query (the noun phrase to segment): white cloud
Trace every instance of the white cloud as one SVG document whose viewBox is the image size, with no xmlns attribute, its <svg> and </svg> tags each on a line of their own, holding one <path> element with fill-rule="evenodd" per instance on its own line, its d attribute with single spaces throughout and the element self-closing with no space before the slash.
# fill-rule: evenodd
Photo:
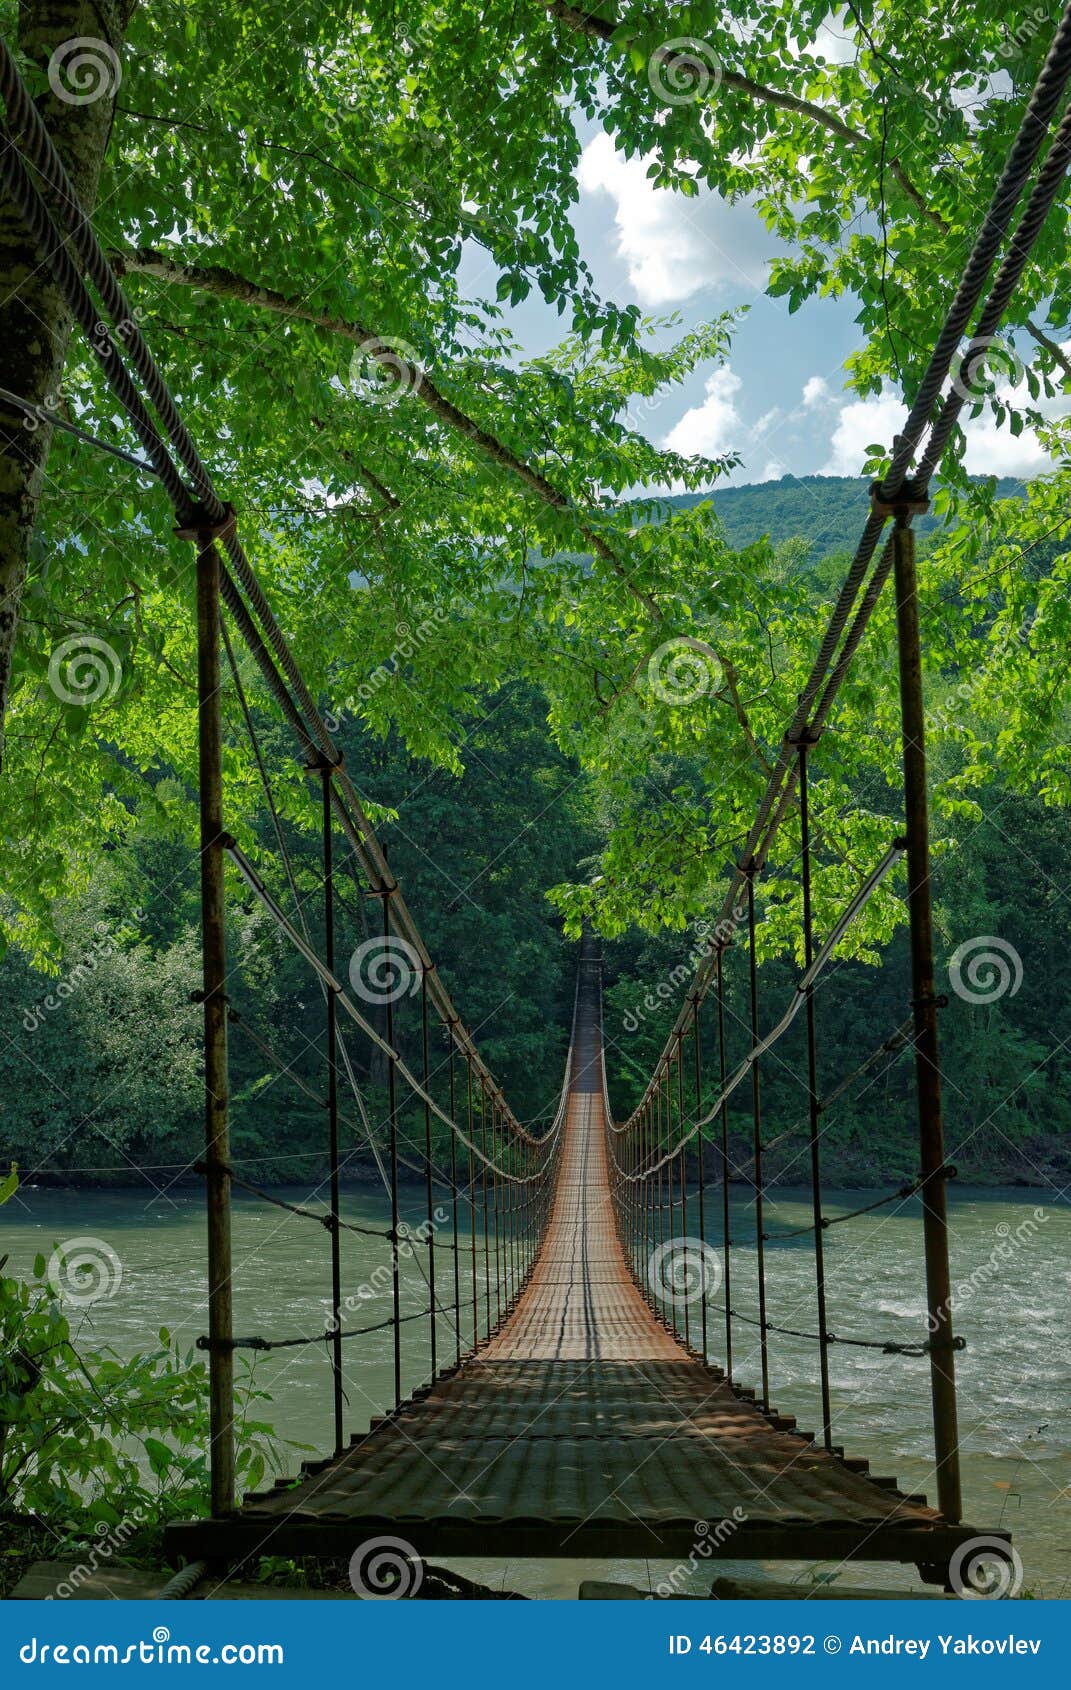
<svg viewBox="0 0 1071 1690">
<path fill-rule="evenodd" d="M 809 378 L 804 385 L 802 392 L 802 404 L 804 408 L 810 409 L 822 404 L 830 402 L 834 397 L 828 383 L 824 377 L 816 375 Z"/>
<path fill-rule="evenodd" d="M 707 379 L 704 399 L 700 404 L 688 409 L 665 438 L 664 447 L 686 456 L 699 455 L 712 457 L 737 447 L 744 425 L 734 401 L 743 384 L 728 364 L 719 368 Z"/>
<path fill-rule="evenodd" d="M 906 417 L 906 410 L 901 400 L 891 394 L 848 402 L 842 405 L 832 434 L 830 456 L 821 473 L 837 475 L 860 475 L 866 456 L 866 446 L 879 442 L 886 447 L 890 445 L 894 434 L 902 427 Z"/>
<path fill-rule="evenodd" d="M 654 187 L 647 177 L 649 157 L 627 159 L 616 150 L 610 136 L 602 131 L 583 149 L 577 179 L 583 194 L 606 194 L 613 200 L 618 254 L 639 303 L 649 307 L 681 302 L 705 287 L 716 286 L 753 292 L 764 288 L 766 264 L 777 248 L 753 208 L 744 201 L 731 206 L 706 189 L 693 198 Z M 583 231 L 582 216 L 577 225 Z"/>
<path fill-rule="evenodd" d="M 790 473 L 786 464 L 778 459 L 771 459 L 764 466 L 756 479 L 760 483 L 780 480 Z"/>
<path fill-rule="evenodd" d="M 1051 468 L 1054 461 L 1029 428 L 1015 438 L 1006 424 L 1001 427 L 989 408 L 978 417 L 962 419 L 966 441 L 964 464 L 969 473 L 1028 478 Z M 831 439 L 831 453 L 822 473 L 852 475 L 860 474 L 868 444 L 879 443 L 887 449 L 906 418 L 906 408 L 892 394 L 842 403 Z M 1071 415 L 1071 405 L 1066 396 L 1033 401 L 1024 378 L 1020 382 L 997 381 L 997 396 L 1005 403 L 1020 409 L 1031 405 L 1051 421 Z"/>
<path fill-rule="evenodd" d="M 847 20 L 844 11 L 834 13 L 819 26 L 811 56 L 822 56 L 828 63 L 845 64 L 853 62 L 858 56 L 859 43 L 856 37 L 854 23 Z"/>
</svg>

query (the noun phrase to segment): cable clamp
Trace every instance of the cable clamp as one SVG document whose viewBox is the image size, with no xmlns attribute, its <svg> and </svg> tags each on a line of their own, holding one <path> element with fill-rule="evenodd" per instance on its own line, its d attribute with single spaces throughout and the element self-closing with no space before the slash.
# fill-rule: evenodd
<svg viewBox="0 0 1071 1690">
<path fill-rule="evenodd" d="M 312 748 L 303 765 L 308 774 L 318 774 L 326 776 L 344 769 L 345 765 L 345 751 L 339 748 L 334 759 L 318 748 Z"/>
<path fill-rule="evenodd" d="M 877 481 L 870 484 L 869 492 L 873 513 L 885 517 L 912 516 L 926 514 L 930 507 L 927 487 L 920 481 L 914 478 L 906 478 L 894 499 L 886 498 L 883 482 Z"/>
<path fill-rule="evenodd" d="M 248 1349 L 258 1351 L 268 1351 L 273 1347 L 271 1342 L 261 1337 L 235 1338 L 217 1338 L 201 1335 L 196 1340 L 196 1348 L 201 1351 L 207 1351 L 213 1353 L 231 1353 L 238 1349 Z"/>
<path fill-rule="evenodd" d="M 207 542 L 230 537 L 236 532 L 237 517 L 234 505 L 228 502 L 223 504 L 224 517 L 217 520 L 203 503 L 193 503 L 187 522 L 174 528 L 175 537 L 203 546 Z"/>
</svg>

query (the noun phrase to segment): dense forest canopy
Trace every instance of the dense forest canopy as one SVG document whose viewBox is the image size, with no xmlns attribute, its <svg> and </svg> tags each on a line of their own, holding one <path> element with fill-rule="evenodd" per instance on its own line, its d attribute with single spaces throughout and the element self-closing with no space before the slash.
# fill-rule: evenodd
<svg viewBox="0 0 1071 1690">
<path fill-rule="evenodd" d="M 718 902 L 846 564 L 843 486 L 832 540 L 778 518 L 733 528 L 712 499 L 737 456 L 687 457 L 646 435 L 640 403 L 727 358 L 740 320 L 735 306 L 690 329 L 599 294 L 576 218 L 582 125 L 595 125 L 683 211 L 701 190 L 752 203 L 783 246 L 767 284 L 804 322 L 812 300 L 850 296 L 862 339 L 845 375 L 857 395 L 911 394 L 1060 12 L 989 1 L 909 10 L 898 0 L 834 8 L 755 0 L 733 5 L 391 4 L 0 0 L 0 20 L 220 488 L 237 504 L 246 541 L 279 619 L 339 735 L 472 1025 L 494 1014 L 489 1054 L 524 1114 L 544 1111 L 568 1000 L 568 935 L 586 920 L 613 941 L 627 991 L 658 973 Z M 11 990 L 81 1094 L 90 1060 L 106 1081 L 167 1021 L 166 1105 L 153 1111 L 162 1144 L 181 1160 L 195 1066 L 188 1043 L 196 831 L 192 562 L 159 489 L 143 476 L 0 403 L 0 680 L 4 680 L 4 898 Z M 1070 378 L 1066 192 L 1038 243 L 993 362 L 1022 379 L 980 383 L 973 409 L 1044 444 L 1052 470 L 1023 488 L 967 477 L 956 435 L 926 539 L 922 589 L 936 830 L 942 859 L 975 864 L 956 885 L 949 949 L 993 899 L 983 828 L 1007 812 L 1013 838 L 1039 827 L 1057 881 L 1068 780 L 1067 428 L 1060 401 Z M 816 765 L 816 919 L 826 926 L 895 832 L 901 807 L 892 603 L 880 606 Z M 117 445 L 131 438 L 11 205 L 0 202 L 0 333 L 13 350 L 10 387 Z M 243 989 L 283 1028 L 318 1013 L 235 890 Z M 282 822 L 313 873 L 315 802 L 251 670 L 242 677 L 271 751 Z M 799 958 L 794 829 L 788 826 L 761 898 L 763 954 L 784 981 Z M 260 863 L 273 863 L 263 792 L 228 691 L 228 824 Z M 860 966 L 902 943 L 902 882 L 891 878 L 845 946 Z M 78 992 L 59 1015 L 32 1010 L 90 948 L 103 921 L 109 995 Z M 56 53 L 81 37 L 98 41 L 99 97 L 73 100 Z M 531 357 L 510 314 L 530 294 L 561 318 L 560 344 Z M 859 466 L 857 526 L 890 444 L 882 439 Z M 266 1085 L 268 1069 L 247 1055 L 238 1112 Z M 52 1143 L 50 1123 L 20 1116 L 14 1144 Z M 1022 1055 L 1041 1052 L 1040 1030 L 1024 1011 Z M 64 1030 L 86 1015 L 85 1053 Z M 69 661 L 87 649 L 92 684 Z"/>
</svg>

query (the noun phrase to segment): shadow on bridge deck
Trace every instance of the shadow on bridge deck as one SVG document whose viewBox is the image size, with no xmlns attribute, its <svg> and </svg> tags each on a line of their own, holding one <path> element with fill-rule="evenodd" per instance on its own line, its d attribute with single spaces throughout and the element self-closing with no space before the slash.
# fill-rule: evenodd
<svg viewBox="0 0 1071 1690">
<path fill-rule="evenodd" d="M 711 1558 L 892 1561 L 918 1564 L 930 1578 L 941 1577 L 954 1550 L 978 1532 L 946 1521 L 921 1498 L 902 1495 L 893 1480 L 870 1477 L 866 1461 L 842 1459 L 795 1434 L 791 1418 L 761 1412 L 751 1397 L 678 1343 L 653 1311 L 632 1276 L 615 1225 L 608 1175 L 602 1063 L 599 964 L 585 955 L 578 993 L 564 1138 L 548 1231 L 532 1272 L 512 1313 L 480 1349 L 361 1437 L 341 1457 L 308 1466 L 303 1481 L 250 1497 L 235 1517 L 172 1526 L 168 1544 L 190 1557 L 226 1558 L 257 1553 L 346 1555 L 373 1536 L 400 1535 L 422 1556 L 688 1558 L 700 1544 Z"/>
</svg>

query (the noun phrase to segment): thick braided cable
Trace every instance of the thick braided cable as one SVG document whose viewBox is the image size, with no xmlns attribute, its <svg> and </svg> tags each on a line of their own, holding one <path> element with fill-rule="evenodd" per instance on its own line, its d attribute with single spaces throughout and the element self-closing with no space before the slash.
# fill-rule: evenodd
<svg viewBox="0 0 1071 1690">
<path fill-rule="evenodd" d="M 884 497 L 891 502 L 900 494 L 916 448 L 931 417 L 958 348 L 1041 147 L 1071 75 L 1071 4 L 1066 6 L 1006 161 L 906 422 L 896 442 L 890 467 L 883 484 Z"/>
<path fill-rule="evenodd" d="M 1026 208 L 998 271 L 990 294 L 960 364 L 959 377 L 946 397 L 940 414 L 931 432 L 916 480 L 922 488 L 927 487 L 940 462 L 959 413 L 970 397 L 970 381 L 975 368 L 983 361 L 1028 260 L 1030 252 L 1065 180 L 1071 158 L 1071 111 L 1066 111 L 1035 183 Z"/>
<path fill-rule="evenodd" d="M 228 515 L 136 320 L 135 313 L 98 240 L 42 118 L 27 91 L 6 43 L 0 38 L 0 89 L 18 137 L 18 146 L 53 193 L 74 247 L 111 317 L 118 324 L 128 355 L 210 520 L 221 524 Z M 507 1103 L 432 965 L 432 960 L 348 774 L 340 766 L 339 753 L 269 605 L 234 527 L 221 536 L 237 577 L 305 719 L 298 733 L 305 746 L 311 741 L 336 770 L 332 798 L 339 820 L 371 883 L 391 894 L 391 917 L 396 930 L 413 948 L 429 973 L 429 993 L 442 1020 L 453 1026 L 456 1043 L 469 1056 L 499 1103 L 510 1132 L 521 1138 L 529 1136 Z M 161 443 L 117 357 L 117 371 L 101 359 L 107 374 L 128 411 L 184 523 L 188 517 L 192 498 L 165 454 L 167 468 L 156 462 Z M 89 321 L 83 321 L 81 301 L 76 313 L 92 342 L 97 313 L 67 253 L 58 242 L 46 255 L 66 292 L 73 287 L 89 304 Z M 49 217 L 23 169 L 28 196 L 14 196 L 30 224 Z M 235 614 L 232 585 L 223 594 Z M 11 146 L 4 155 L 20 164 Z"/>
</svg>

